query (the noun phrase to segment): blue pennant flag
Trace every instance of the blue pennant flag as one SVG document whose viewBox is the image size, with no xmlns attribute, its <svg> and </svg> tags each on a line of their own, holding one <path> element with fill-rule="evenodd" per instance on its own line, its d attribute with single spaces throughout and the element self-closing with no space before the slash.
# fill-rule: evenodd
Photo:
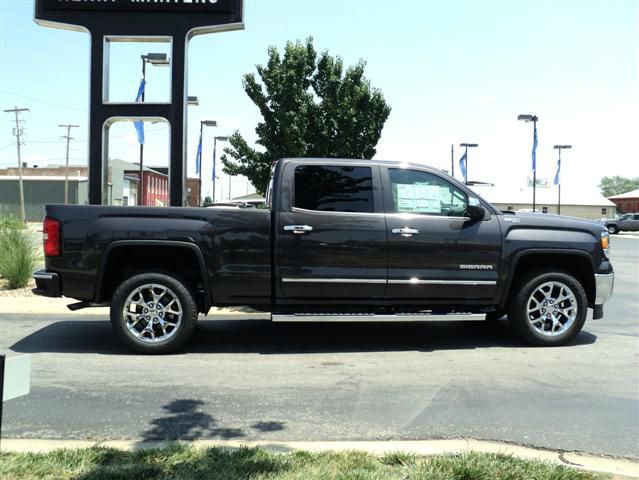
<svg viewBox="0 0 639 480">
<path fill-rule="evenodd" d="M 560 174 L 561 164 L 561 160 L 559 159 L 557 163 L 557 169 L 556 174 L 554 180 L 554 185 L 560 185 Z"/>
<path fill-rule="evenodd" d="M 533 172 L 536 172 L 536 152 L 538 144 L 538 140 L 536 124 L 535 123 L 534 130 L 534 135 L 532 151 L 532 168 Z"/>
<path fill-rule="evenodd" d="M 201 166 L 202 150 L 202 135 L 200 135 L 197 152 L 196 157 L 196 174 L 200 173 Z"/>
<path fill-rule="evenodd" d="M 464 182 L 467 183 L 467 152 L 464 152 L 463 156 L 460 158 L 459 163 L 462 174 L 464 178 Z"/>
<path fill-rule="evenodd" d="M 134 125 L 136 130 L 139 144 L 143 145 L 145 143 L 144 126 L 144 121 L 134 121 Z M 142 102 L 143 94 L 144 96 L 146 82 L 144 78 L 142 78 L 139 87 L 135 101 L 137 103 Z"/>
</svg>

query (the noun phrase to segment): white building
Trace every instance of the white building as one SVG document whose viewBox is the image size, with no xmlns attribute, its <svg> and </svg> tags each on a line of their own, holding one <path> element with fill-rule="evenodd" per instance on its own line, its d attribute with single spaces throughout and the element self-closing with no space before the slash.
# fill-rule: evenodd
<svg viewBox="0 0 639 480">
<path fill-rule="evenodd" d="M 598 219 L 604 217 L 613 218 L 616 213 L 616 205 L 604 197 L 597 191 L 593 189 L 576 190 L 563 188 L 561 194 L 561 206 L 560 211 L 561 215 L 580 217 L 590 219 Z M 533 187 L 527 187 L 519 188 L 477 185 L 471 187 L 476 193 L 499 209 L 515 211 L 521 210 L 532 211 L 533 205 Z M 558 188 L 554 186 L 537 186 L 536 191 L 536 211 L 544 213 L 558 214 Z"/>
</svg>

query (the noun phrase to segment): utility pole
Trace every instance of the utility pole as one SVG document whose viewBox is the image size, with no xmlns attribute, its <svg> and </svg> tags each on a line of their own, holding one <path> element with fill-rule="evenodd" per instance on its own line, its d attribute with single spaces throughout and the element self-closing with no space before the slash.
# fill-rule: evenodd
<svg viewBox="0 0 639 480">
<path fill-rule="evenodd" d="M 20 148 L 22 141 L 23 130 L 20 126 L 20 120 L 19 116 L 21 112 L 30 111 L 28 108 L 18 108 L 17 106 L 13 109 L 3 110 L 7 113 L 14 113 L 16 126 L 13 133 L 17 139 L 17 154 L 18 162 L 19 184 L 20 210 L 21 222 L 26 223 L 23 182 L 22 175 L 22 171 L 21 152 Z"/>
<path fill-rule="evenodd" d="M 74 139 L 70 136 L 71 128 L 79 127 L 79 125 L 64 124 L 58 126 L 67 129 L 67 135 L 61 137 L 67 140 L 66 145 L 66 163 L 65 174 L 64 195 L 64 205 L 68 204 L 68 187 L 69 165 L 69 148 L 70 140 Z"/>
</svg>

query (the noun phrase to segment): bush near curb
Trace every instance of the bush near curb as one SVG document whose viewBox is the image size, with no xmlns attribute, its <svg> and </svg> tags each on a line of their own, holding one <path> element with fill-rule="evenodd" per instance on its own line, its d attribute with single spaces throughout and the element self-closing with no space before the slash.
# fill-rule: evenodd
<svg viewBox="0 0 639 480">
<path fill-rule="evenodd" d="M 17 230 L 21 230 L 26 229 L 26 224 L 22 222 L 14 216 L 10 215 L 8 216 L 0 216 L 0 231 L 3 231 L 9 229 Z"/>
<path fill-rule="evenodd" d="M 23 288 L 29 283 L 37 258 L 37 253 L 28 231 L 25 229 L 25 225 L 18 221 L 9 217 L 4 217 L 0 219 L 0 275 L 7 280 L 9 289 Z"/>
<path fill-rule="evenodd" d="M 525 460 L 502 454 L 465 453 L 423 457 L 399 453 L 378 457 L 359 451 L 313 453 L 302 451 L 278 453 L 261 448 L 213 448 L 201 449 L 183 445 L 174 445 L 167 448 L 129 451 L 98 447 L 74 450 L 59 450 L 44 454 L 0 453 L 0 477 L 4 480 L 38 480 L 42 479 L 77 480 L 108 480 L 123 479 L 166 480 L 301 480 L 324 479 L 357 480 L 529 480 L 595 480 L 609 477 L 546 462 Z"/>
</svg>

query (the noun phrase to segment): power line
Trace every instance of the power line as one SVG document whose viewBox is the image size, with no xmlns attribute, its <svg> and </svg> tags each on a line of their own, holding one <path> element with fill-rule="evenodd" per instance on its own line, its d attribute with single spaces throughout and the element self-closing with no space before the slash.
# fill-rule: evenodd
<svg viewBox="0 0 639 480">
<path fill-rule="evenodd" d="M 69 106 L 67 105 L 63 105 L 36 98 L 15 93 L 0 89 L 0 92 L 22 98 L 53 106 L 79 111 L 86 113 L 88 112 L 87 110 Z"/>
</svg>

